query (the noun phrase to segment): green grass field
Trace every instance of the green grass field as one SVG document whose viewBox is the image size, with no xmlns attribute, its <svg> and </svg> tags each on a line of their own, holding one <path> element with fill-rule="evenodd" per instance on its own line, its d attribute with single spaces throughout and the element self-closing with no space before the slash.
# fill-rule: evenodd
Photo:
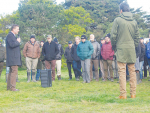
<svg viewBox="0 0 150 113">
<path fill-rule="evenodd" d="M 100 79 L 99 83 L 94 80 L 90 83 L 83 84 L 83 82 L 81 78 L 79 82 L 74 79 L 68 82 L 68 73 L 66 69 L 62 69 L 62 80 L 58 81 L 56 77 L 56 81 L 52 83 L 52 87 L 46 88 L 42 88 L 41 86 L 41 82 L 39 81 L 35 83 L 31 82 L 27 84 L 26 70 L 19 70 L 19 77 L 20 83 L 16 83 L 16 88 L 20 89 L 20 91 L 18 92 L 7 91 L 6 88 L 7 84 L 5 82 L 5 70 L 3 70 L 0 81 L 0 113 L 97 113 L 101 112 L 110 113 L 115 113 L 120 112 L 122 113 L 127 112 L 136 113 L 145 112 L 149 113 L 150 111 L 150 83 L 148 80 L 149 78 L 143 80 L 142 84 L 137 85 L 137 92 L 136 96 L 138 96 L 134 99 L 130 99 L 129 81 L 127 84 L 127 97 L 129 97 L 125 100 L 122 100 L 118 99 L 119 93 L 119 85 L 116 80 L 113 82 L 108 81 L 103 83 Z"/>
</svg>

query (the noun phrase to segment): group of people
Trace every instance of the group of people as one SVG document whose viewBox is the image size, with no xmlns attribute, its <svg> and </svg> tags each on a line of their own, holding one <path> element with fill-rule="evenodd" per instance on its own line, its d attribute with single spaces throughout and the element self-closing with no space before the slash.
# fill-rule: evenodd
<svg viewBox="0 0 150 113">
<path fill-rule="evenodd" d="M 56 67 L 58 80 L 61 80 L 61 59 L 63 54 L 65 55 L 69 76 L 70 81 L 72 77 L 71 67 L 73 67 L 74 74 L 77 81 L 82 77 L 83 79 L 83 83 L 88 83 L 93 80 L 93 75 L 97 82 L 102 76 L 102 80 L 105 81 L 109 78 L 113 83 L 114 78 L 119 78 L 120 88 L 120 94 L 119 99 L 127 99 L 126 92 L 126 76 L 129 75 L 130 77 L 130 90 L 131 98 L 136 98 L 136 84 L 141 82 L 143 77 L 143 62 L 144 64 L 144 69 L 147 74 L 146 66 L 146 62 L 148 62 L 150 68 L 150 42 L 148 42 L 146 46 L 144 43 L 144 39 L 139 37 L 139 33 L 138 26 L 135 20 L 134 20 L 128 4 L 124 2 L 119 5 L 120 11 L 120 16 L 115 19 L 113 25 L 111 33 L 107 34 L 103 39 L 102 37 L 100 43 L 97 42 L 93 34 L 90 35 L 90 39 L 88 42 L 86 35 L 79 36 L 75 37 L 75 42 L 73 45 L 72 41 L 68 41 L 68 46 L 64 52 L 61 44 L 59 44 L 57 38 L 52 39 L 52 36 L 50 35 L 47 36 L 47 42 L 42 41 L 39 43 L 35 40 L 35 36 L 31 34 L 30 40 L 24 45 L 23 52 L 26 61 L 27 71 L 27 82 L 29 82 L 32 74 L 32 81 L 35 82 L 39 80 L 40 74 L 40 70 L 45 68 L 46 69 L 51 69 L 52 73 L 52 81 L 55 81 L 55 69 Z M 18 68 L 21 64 L 20 43 L 21 39 L 15 36 L 19 31 L 19 25 L 13 25 L 9 33 L 6 38 L 6 55 L 3 55 L 0 64 L 0 66 L 3 65 L 3 61 L 6 56 L 6 66 L 11 68 L 10 69 L 7 81 L 7 90 L 18 91 L 16 88 L 16 75 L 18 75 Z M 112 74 L 114 69 L 114 75 Z M 5 51 L 2 49 L 3 53 Z M 37 70 L 37 75 L 35 74 Z M 150 39 L 150 32 L 149 37 Z"/>
</svg>

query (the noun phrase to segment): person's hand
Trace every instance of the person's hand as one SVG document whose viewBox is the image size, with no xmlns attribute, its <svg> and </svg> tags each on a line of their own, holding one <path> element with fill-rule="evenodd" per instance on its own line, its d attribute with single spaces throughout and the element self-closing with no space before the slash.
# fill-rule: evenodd
<svg viewBox="0 0 150 113">
<path fill-rule="evenodd" d="M 20 44 L 21 40 L 20 37 L 19 39 L 18 37 L 17 40 Z"/>
</svg>

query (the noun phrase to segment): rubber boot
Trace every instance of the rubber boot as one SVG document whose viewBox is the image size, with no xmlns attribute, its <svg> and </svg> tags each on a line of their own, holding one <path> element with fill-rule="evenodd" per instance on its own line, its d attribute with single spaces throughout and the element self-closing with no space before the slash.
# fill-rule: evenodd
<svg viewBox="0 0 150 113">
<path fill-rule="evenodd" d="M 140 73 L 136 73 L 137 84 L 141 83 L 140 82 Z"/>
<path fill-rule="evenodd" d="M 7 82 L 8 74 L 6 74 L 6 84 Z"/>
<path fill-rule="evenodd" d="M 29 84 L 30 80 L 30 72 L 27 72 L 27 81 Z"/>
<path fill-rule="evenodd" d="M 35 82 L 36 82 L 36 79 L 35 72 L 32 72 L 32 81 Z"/>
</svg>

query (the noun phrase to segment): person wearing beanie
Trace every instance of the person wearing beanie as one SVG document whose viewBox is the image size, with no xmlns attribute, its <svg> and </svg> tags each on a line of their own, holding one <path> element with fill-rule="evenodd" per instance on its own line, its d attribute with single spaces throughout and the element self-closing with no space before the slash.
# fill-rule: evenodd
<svg viewBox="0 0 150 113">
<path fill-rule="evenodd" d="M 58 39 L 56 38 L 53 39 L 53 40 L 56 44 L 58 46 L 59 52 L 56 56 L 55 60 L 56 58 L 56 68 L 57 76 L 58 80 L 61 80 L 61 60 L 62 56 L 64 53 L 64 51 L 61 44 L 58 43 Z"/>
<path fill-rule="evenodd" d="M 5 48 L 2 44 L 0 40 L 0 78 L 1 76 L 1 72 L 2 74 L 4 63 L 5 58 L 6 60 L 6 52 Z"/>
<path fill-rule="evenodd" d="M 42 50 L 42 54 L 44 57 L 45 61 L 45 65 L 46 69 L 50 69 L 51 67 L 52 73 L 52 81 L 55 81 L 55 70 L 56 60 L 56 56 L 59 52 L 58 46 L 53 40 L 52 42 L 52 37 L 53 36 L 49 35 L 47 37 L 47 42 L 44 43 Z"/>
<path fill-rule="evenodd" d="M 93 46 L 90 41 L 85 40 L 87 39 L 85 35 L 82 35 L 81 37 L 81 41 L 78 46 L 77 49 L 77 54 L 78 56 L 81 60 L 82 71 L 83 79 L 83 83 L 90 83 L 90 69 L 91 55 L 93 54 L 94 50 Z"/>
<path fill-rule="evenodd" d="M 26 59 L 27 73 L 27 82 L 30 82 L 30 74 L 32 69 L 32 81 L 35 82 L 36 82 L 36 71 L 38 60 L 39 57 L 40 59 L 40 54 L 41 54 L 40 50 L 40 46 L 36 40 L 35 42 L 35 35 L 31 35 L 30 37 L 30 41 L 27 42 L 24 46 L 23 50 L 23 54 Z"/>
</svg>

